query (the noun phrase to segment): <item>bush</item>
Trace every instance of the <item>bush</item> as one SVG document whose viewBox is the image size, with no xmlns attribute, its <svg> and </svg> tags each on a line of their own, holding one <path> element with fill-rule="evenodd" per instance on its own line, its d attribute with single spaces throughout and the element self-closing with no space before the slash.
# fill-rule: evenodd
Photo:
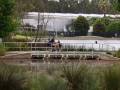
<svg viewBox="0 0 120 90">
<path fill-rule="evenodd" d="M 24 70 L 23 70 L 16 66 L 6 65 L 4 64 L 3 66 L 1 63 L 0 68 L 0 90 L 31 90 L 29 89 L 29 85 L 26 75 L 25 77 L 25 73 Z"/>
<path fill-rule="evenodd" d="M 99 19 L 97 20 L 96 20 L 93 26 L 93 33 L 98 33 L 105 32 L 106 28 L 104 23 Z"/>
<path fill-rule="evenodd" d="M 111 33 L 112 31 L 113 35 L 116 33 L 119 35 L 120 33 L 120 21 L 116 22 L 112 22 L 112 23 L 108 25 L 107 30 L 108 33 Z"/>
<path fill-rule="evenodd" d="M 87 35 L 87 33 L 89 29 L 89 24 L 85 17 L 81 16 L 79 16 L 73 23 L 75 31 L 76 32 L 80 33 L 78 34 L 81 35 Z"/>
<path fill-rule="evenodd" d="M 89 20 L 89 24 L 91 25 L 95 24 L 93 23 L 99 18 L 93 17 Z"/>
<path fill-rule="evenodd" d="M 107 27 L 111 22 L 109 18 L 110 17 L 104 17 L 106 18 L 96 19 L 96 20 L 93 25 L 93 35 L 100 36 L 106 36 L 106 29 Z"/>
<path fill-rule="evenodd" d="M 112 55 L 115 55 L 113 56 L 120 58 L 120 49 Z"/>
<path fill-rule="evenodd" d="M 1 43 L 0 45 L 0 56 L 4 56 L 6 51 L 3 45 Z"/>
<path fill-rule="evenodd" d="M 32 38 L 21 35 L 17 35 L 12 38 L 14 42 L 25 42 L 30 41 L 30 39 Z"/>
</svg>

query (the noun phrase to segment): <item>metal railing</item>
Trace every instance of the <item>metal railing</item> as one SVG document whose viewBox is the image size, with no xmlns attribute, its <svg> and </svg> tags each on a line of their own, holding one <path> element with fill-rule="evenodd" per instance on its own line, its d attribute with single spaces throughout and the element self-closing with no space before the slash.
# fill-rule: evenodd
<svg viewBox="0 0 120 90">
<path fill-rule="evenodd" d="M 73 51 L 77 51 L 75 52 L 80 51 L 113 51 L 117 50 L 115 46 L 114 48 L 114 45 L 110 44 L 111 45 L 107 44 L 100 44 L 86 43 L 73 43 L 75 44 L 71 43 L 62 43 L 61 42 L 62 46 L 60 50 L 61 51 L 68 51 L 66 52 Z M 2 43 L 5 48 L 9 51 L 52 51 L 53 47 L 49 47 L 48 48 L 47 43 L 41 42 L 4 42 Z M 117 43 L 118 46 L 120 46 L 120 44 Z"/>
</svg>

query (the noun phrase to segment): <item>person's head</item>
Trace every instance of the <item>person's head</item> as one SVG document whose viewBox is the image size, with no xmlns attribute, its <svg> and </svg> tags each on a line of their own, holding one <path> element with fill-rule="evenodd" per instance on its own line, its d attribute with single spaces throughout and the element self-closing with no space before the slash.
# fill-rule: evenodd
<svg viewBox="0 0 120 90">
<path fill-rule="evenodd" d="M 50 41 L 50 38 L 47 40 Z"/>
<path fill-rule="evenodd" d="M 55 41 L 53 37 L 51 40 L 51 42 L 54 42 Z"/>
<path fill-rule="evenodd" d="M 60 43 L 59 39 L 58 42 L 59 43 Z"/>
</svg>

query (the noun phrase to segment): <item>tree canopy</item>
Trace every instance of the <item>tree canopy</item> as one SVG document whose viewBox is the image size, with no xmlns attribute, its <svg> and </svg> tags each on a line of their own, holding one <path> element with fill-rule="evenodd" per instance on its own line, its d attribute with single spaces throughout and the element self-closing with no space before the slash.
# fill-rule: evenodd
<svg viewBox="0 0 120 90">
<path fill-rule="evenodd" d="M 86 35 L 88 31 L 89 27 L 89 24 L 85 17 L 81 16 L 80 16 L 75 20 L 73 25 L 74 25 L 75 32 L 79 33 L 81 35 Z"/>
<path fill-rule="evenodd" d="M 99 2 L 103 0 L 92 0 L 91 2 L 88 0 L 59 0 L 59 2 L 50 0 L 16 0 L 17 3 L 18 1 L 17 8 L 19 5 L 19 9 L 22 9 L 27 12 L 29 11 L 38 12 L 38 10 L 39 8 L 39 12 L 45 12 L 60 13 L 89 13 L 87 14 L 92 13 L 97 13 L 99 14 L 103 13 L 103 9 L 102 11 L 100 7 L 99 7 Z M 104 2 L 101 4 L 100 5 L 102 7 L 104 7 L 104 11 L 107 13 L 111 13 L 116 12 L 112 10 L 114 9 L 107 9 L 106 11 L 106 6 L 111 8 L 112 6 L 111 2 L 113 0 L 110 0 L 105 0 L 105 3 Z M 109 1 L 110 1 L 110 3 L 108 3 Z M 105 4 L 105 8 L 104 5 L 104 3 Z"/>
<path fill-rule="evenodd" d="M 14 15 L 14 9 L 15 1 L 13 0 L 0 0 L 0 37 L 6 37 L 8 34 L 16 29 L 16 21 L 13 15 Z"/>
</svg>

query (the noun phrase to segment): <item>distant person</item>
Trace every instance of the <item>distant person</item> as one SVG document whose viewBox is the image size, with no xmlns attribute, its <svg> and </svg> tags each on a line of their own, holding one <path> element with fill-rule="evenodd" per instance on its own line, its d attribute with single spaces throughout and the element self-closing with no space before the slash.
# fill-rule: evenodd
<svg viewBox="0 0 120 90">
<path fill-rule="evenodd" d="M 60 50 L 62 46 L 59 40 L 58 41 L 56 47 L 58 52 L 59 50 L 60 52 Z"/>
<path fill-rule="evenodd" d="M 47 46 L 50 47 L 51 47 L 51 40 L 49 38 L 48 41 Z"/>
<path fill-rule="evenodd" d="M 59 48 L 63 47 L 62 46 L 59 40 L 58 41 Z"/>
<path fill-rule="evenodd" d="M 54 38 L 50 39 L 52 40 L 48 39 L 48 44 L 47 42 L 48 47 L 52 47 L 55 42 Z"/>
<path fill-rule="evenodd" d="M 95 44 L 98 44 L 97 40 L 96 42 L 95 40 Z"/>
</svg>

